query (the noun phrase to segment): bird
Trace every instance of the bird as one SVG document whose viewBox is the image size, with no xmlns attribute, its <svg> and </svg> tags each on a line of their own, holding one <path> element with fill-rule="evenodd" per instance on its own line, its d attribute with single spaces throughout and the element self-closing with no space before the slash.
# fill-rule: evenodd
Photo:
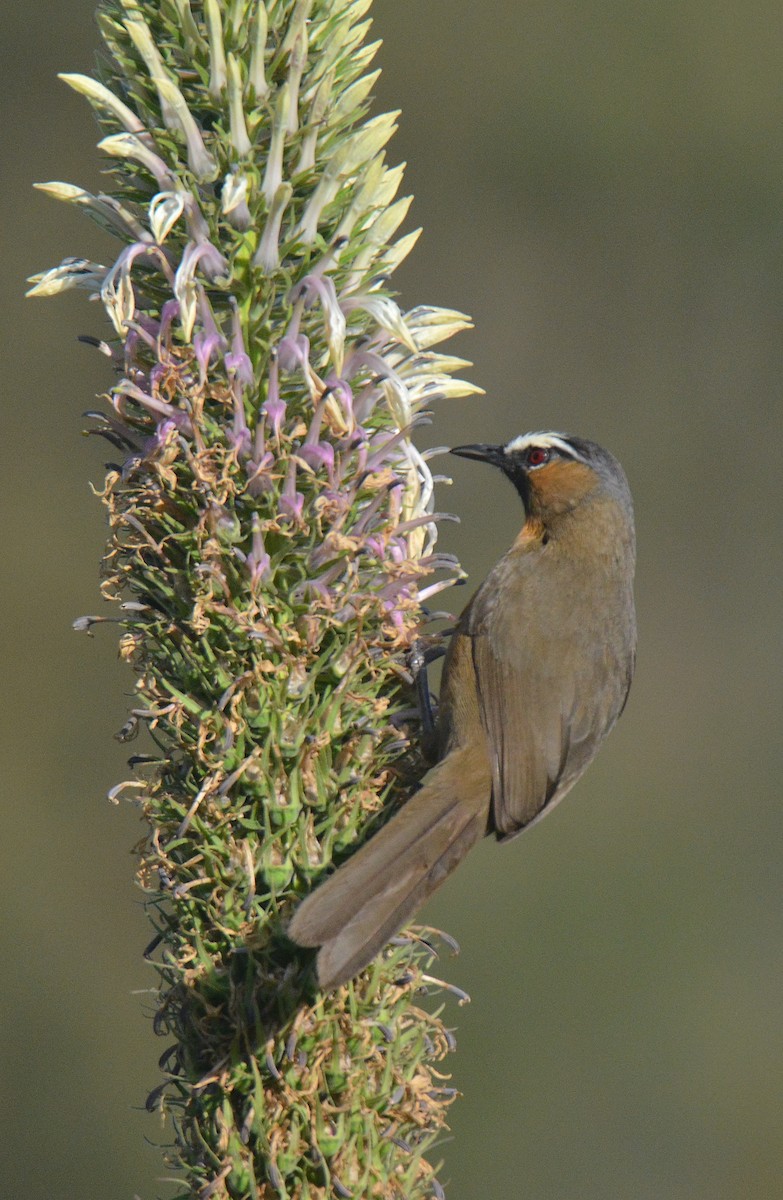
<svg viewBox="0 0 783 1200">
<path fill-rule="evenodd" d="M 625 472 L 615 457 L 595 442 L 560 432 L 529 432 L 502 445 L 476 444 L 455 446 L 450 453 L 498 467 L 516 489 L 525 512 L 521 531 L 461 612 L 450 637 L 444 663 L 436 730 L 437 760 L 416 791 L 378 832 L 298 905 L 286 935 L 301 947 L 318 947 L 316 967 L 319 988 L 329 992 L 361 972 L 459 864 L 472 846 L 488 833 L 503 843 L 531 827 L 558 804 L 583 774 L 624 709 L 635 666 L 636 622 L 634 601 L 635 535 L 632 500 Z"/>
</svg>

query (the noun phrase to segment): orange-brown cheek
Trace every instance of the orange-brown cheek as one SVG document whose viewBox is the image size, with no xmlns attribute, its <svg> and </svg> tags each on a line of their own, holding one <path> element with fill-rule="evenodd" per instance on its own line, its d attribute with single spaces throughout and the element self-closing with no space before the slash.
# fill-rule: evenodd
<svg viewBox="0 0 783 1200">
<path fill-rule="evenodd" d="M 557 513 L 566 511 L 576 506 L 596 485 L 596 476 L 591 468 L 581 463 L 558 460 L 530 472 L 528 477 L 531 496 L 535 509 Z"/>
</svg>

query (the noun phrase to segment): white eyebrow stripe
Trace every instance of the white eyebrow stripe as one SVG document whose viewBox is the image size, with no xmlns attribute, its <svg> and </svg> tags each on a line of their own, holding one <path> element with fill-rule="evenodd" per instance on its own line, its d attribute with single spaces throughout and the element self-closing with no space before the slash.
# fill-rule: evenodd
<svg viewBox="0 0 783 1200">
<path fill-rule="evenodd" d="M 537 432 L 522 434 L 511 441 L 503 448 L 506 454 L 521 452 L 531 446 L 540 446 L 546 448 L 556 449 L 577 460 L 584 461 L 582 457 L 575 449 L 563 433 L 550 432 Z"/>
</svg>

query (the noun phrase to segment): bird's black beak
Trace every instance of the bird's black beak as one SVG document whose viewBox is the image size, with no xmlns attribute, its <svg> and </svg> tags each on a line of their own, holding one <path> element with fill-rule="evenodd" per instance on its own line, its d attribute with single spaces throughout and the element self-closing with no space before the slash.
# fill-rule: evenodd
<svg viewBox="0 0 783 1200">
<path fill-rule="evenodd" d="M 476 444 L 453 447 L 449 453 L 466 458 L 486 462 L 496 466 L 502 467 L 507 460 L 504 447 L 499 445 Z"/>
<path fill-rule="evenodd" d="M 509 455 L 503 445 L 474 444 L 454 447 L 450 452 L 458 456 L 488 463 L 500 469 L 514 485 L 521 499 L 526 511 L 529 511 L 529 504 L 530 498 L 528 477 L 523 465 L 518 462 L 513 455 Z"/>
</svg>

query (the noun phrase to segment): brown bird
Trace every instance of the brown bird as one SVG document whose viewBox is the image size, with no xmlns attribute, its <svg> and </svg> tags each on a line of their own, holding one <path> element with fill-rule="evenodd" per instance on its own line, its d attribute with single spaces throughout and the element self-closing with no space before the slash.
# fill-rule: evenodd
<svg viewBox="0 0 783 1200">
<path fill-rule="evenodd" d="M 632 502 L 625 474 L 615 458 L 596 443 L 560 433 L 526 433 L 503 446 L 471 445 L 456 447 L 451 453 L 497 465 L 516 487 L 525 508 L 525 520 L 517 539 L 484 581 L 459 618 L 445 659 L 437 730 L 440 760 L 401 811 L 299 906 L 288 929 L 289 936 L 301 946 L 320 947 L 317 963 L 319 985 L 328 990 L 355 976 L 418 909 L 484 834 L 492 832 L 501 841 L 511 838 L 550 811 L 578 781 L 623 710 L 633 674 L 636 638 L 633 586 L 635 547 Z"/>
</svg>

